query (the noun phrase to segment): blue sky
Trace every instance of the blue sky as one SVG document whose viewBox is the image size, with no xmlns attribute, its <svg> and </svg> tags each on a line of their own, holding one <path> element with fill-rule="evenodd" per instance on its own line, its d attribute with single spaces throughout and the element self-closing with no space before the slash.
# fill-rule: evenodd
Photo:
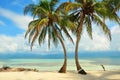
<svg viewBox="0 0 120 80">
<path fill-rule="evenodd" d="M 38 0 L 5 0 L 0 2 L 0 53 L 32 53 L 50 53 L 48 52 L 59 53 L 57 52 L 62 51 L 62 48 L 60 44 L 59 43 L 58 48 L 55 48 L 52 44 L 50 51 L 47 47 L 47 43 L 44 43 L 40 48 L 36 41 L 33 50 L 32 52 L 30 51 L 30 47 L 27 41 L 27 39 L 24 39 L 24 35 L 27 28 L 27 24 L 32 20 L 32 17 L 28 15 L 29 16 L 24 16 L 23 14 L 23 10 L 26 5 L 32 3 L 37 3 Z M 86 51 L 120 51 L 120 35 L 119 37 L 120 31 L 120 27 L 116 23 L 108 21 L 106 21 L 107 24 L 111 30 L 112 34 L 112 38 L 113 38 L 111 42 L 98 30 L 100 29 L 95 27 L 93 30 L 93 35 L 94 39 L 92 40 L 91 41 L 87 35 L 86 31 L 84 30 L 80 45 L 79 46 L 79 50 Z M 74 47 L 76 46 L 72 44 L 67 40 L 65 41 L 68 52 L 74 52 Z M 72 36 L 75 42 L 76 39 L 75 36 L 72 35 Z M 92 26 L 96 26 L 98 25 L 94 25 Z M 120 16 L 120 13 L 118 13 L 119 14 Z M 61 1 L 62 3 L 62 0 Z"/>
</svg>

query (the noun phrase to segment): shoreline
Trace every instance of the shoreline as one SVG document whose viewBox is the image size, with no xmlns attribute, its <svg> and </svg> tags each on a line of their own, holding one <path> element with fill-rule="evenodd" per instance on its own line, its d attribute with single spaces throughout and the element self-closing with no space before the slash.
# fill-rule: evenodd
<svg viewBox="0 0 120 80">
<path fill-rule="evenodd" d="M 13 59 L 11 60 L 1 61 L 1 67 L 5 66 L 9 66 L 13 68 L 20 68 L 35 69 L 39 70 L 38 72 L 28 71 L 24 71 L 20 72 L 18 71 L 14 72 L 8 71 L 10 72 L 0 72 L 0 80 L 120 80 L 120 65 L 104 64 L 102 65 L 104 66 L 106 71 L 104 71 L 101 65 L 102 64 L 95 64 L 94 61 L 90 60 L 80 60 L 80 62 L 82 66 L 82 68 L 89 74 L 85 75 L 82 75 L 77 73 L 76 68 L 74 61 L 75 60 L 70 59 L 68 62 L 67 69 L 67 73 L 58 73 L 58 71 L 63 63 L 64 62 L 60 59 L 61 60 L 53 60 L 55 59 L 49 60 L 50 59 L 42 61 L 44 60 L 43 59 L 39 60 L 40 59 L 31 60 L 33 59 L 21 59 L 23 60 L 19 59 Z"/>
<path fill-rule="evenodd" d="M 37 69 L 40 70 L 44 71 L 46 70 L 55 71 L 60 69 L 63 64 L 63 60 L 61 59 L 44 59 L 46 60 L 40 59 L 11 59 L 9 60 L 0 60 L 0 67 L 7 66 L 18 68 L 18 67 L 23 68 Z M 107 60 L 105 64 L 104 62 L 102 63 L 97 62 L 94 60 L 95 61 L 91 60 L 86 60 L 82 59 L 84 60 L 80 60 L 80 63 L 83 69 L 88 70 L 103 70 L 103 69 L 101 65 L 102 65 L 104 66 L 106 70 L 120 70 L 120 65 L 118 64 L 112 64 L 108 59 L 108 62 Z M 76 70 L 76 66 L 74 60 L 72 59 L 68 59 L 67 68 L 67 70 Z M 119 61 L 114 61 L 117 62 Z"/>
<path fill-rule="evenodd" d="M 120 71 L 87 71 L 88 74 L 87 75 L 83 75 L 79 74 L 75 71 L 69 71 L 66 73 L 59 73 L 56 71 L 41 71 L 37 72 L 29 71 L 25 71 L 21 72 L 0 72 L 0 80 L 120 80 Z"/>
</svg>

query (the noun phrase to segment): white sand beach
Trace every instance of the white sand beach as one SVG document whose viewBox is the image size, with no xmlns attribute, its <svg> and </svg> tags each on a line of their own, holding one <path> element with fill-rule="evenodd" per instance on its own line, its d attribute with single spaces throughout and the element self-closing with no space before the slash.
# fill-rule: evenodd
<svg viewBox="0 0 120 80">
<path fill-rule="evenodd" d="M 86 71 L 89 73 L 86 75 L 82 75 L 76 73 L 78 72 L 73 71 L 69 71 L 66 73 L 58 73 L 57 71 L 55 72 L 52 71 L 48 72 L 50 71 L 35 72 L 30 72 L 27 71 L 23 72 L 0 72 L 0 80 L 120 80 L 120 71 Z"/>
</svg>

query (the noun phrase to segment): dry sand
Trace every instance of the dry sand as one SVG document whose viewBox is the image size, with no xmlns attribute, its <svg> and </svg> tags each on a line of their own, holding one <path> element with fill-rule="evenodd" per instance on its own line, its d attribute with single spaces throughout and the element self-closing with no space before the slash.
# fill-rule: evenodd
<svg viewBox="0 0 120 80">
<path fill-rule="evenodd" d="M 76 73 L 78 72 L 73 71 L 69 71 L 66 73 L 51 72 L 47 71 L 37 72 L 31 72 L 25 71 L 27 72 L 0 72 L 0 80 L 120 80 L 120 71 L 86 71 L 89 73 L 86 75 L 82 75 Z"/>
</svg>

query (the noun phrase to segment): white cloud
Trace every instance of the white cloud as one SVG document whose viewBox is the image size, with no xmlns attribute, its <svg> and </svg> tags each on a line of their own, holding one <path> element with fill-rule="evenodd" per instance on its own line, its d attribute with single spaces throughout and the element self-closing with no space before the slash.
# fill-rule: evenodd
<svg viewBox="0 0 120 80">
<path fill-rule="evenodd" d="M 111 28 L 112 35 L 113 39 L 111 43 L 103 34 L 100 34 L 100 31 L 97 29 L 96 28 L 93 32 L 93 40 L 90 39 L 87 34 L 85 30 L 84 30 L 82 38 L 79 45 L 79 51 L 104 51 L 115 50 L 120 51 L 120 35 L 119 37 L 120 32 L 120 28 L 117 26 L 113 26 L 115 27 Z M 24 39 L 24 34 L 19 34 L 21 35 L 18 35 L 14 37 L 4 35 L 0 35 L 0 53 L 4 53 L 9 52 L 13 53 L 16 52 L 27 53 L 31 52 L 30 49 L 30 47 L 28 43 L 27 39 Z M 50 52 L 56 53 L 63 52 L 63 50 L 61 44 L 58 45 L 58 48 L 54 47 L 54 46 L 51 42 L 51 49 L 49 50 L 47 46 L 47 41 L 45 41 L 45 42 L 42 46 L 41 44 L 41 48 L 37 43 L 37 41 L 33 47 L 32 53 L 41 53 L 39 54 Z M 65 43 L 67 50 L 67 52 L 74 52 L 75 48 L 75 45 L 74 45 L 66 39 Z M 72 36 L 74 40 L 75 42 L 76 40 L 75 36 Z"/>
<path fill-rule="evenodd" d="M 118 25 L 111 28 L 112 35 L 113 34 L 119 34 L 120 32 L 120 26 Z"/>
<path fill-rule="evenodd" d="M 111 28 L 112 35 L 111 48 L 111 49 L 120 51 L 120 26 L 115 26 Z"/>
<path fill-rule="evenodd" d="M 8 19 L 9 19 L 15 23 L 17 27 L 20 27 L 18 28 L 26 30 L 27 28 L 28 23 L 32 20 L 32 17 L 28 16 L 20 15 L 11 11 L 0 7 L 0 16 L 2 16 Z"/>
<path fill-rule="evenodd" d="M 107 37 L 98 29 L 94 27 L 93 32 L 93 40 L 90 40 L 90 39 L 87 34 L 85 30 L 83 33 L 83 35 L 81 41 L 79 45 L 79 50 L 80 48 L 79 52 L 81 50 L 96 51 L 110 51 L 108 50 L 115 51 L 120 51 L 120 35 L 119 37 L 120 33 L 120 28 L 117 24 L 116 26 L 114 26 L 110 29 L 111 31 L 112 41 L 109 41 Z"/>
<path fill-rule="evenodd" d="M 24 39 L 24 35 L 18 35 L 14 37 L 4 35 L 0 35 L 1 39 L 0 40 L 0 53 L 4 53 L 9 52 L 11 53 L 23 51 L 24 53 L 27 49 L 28 51 L 28 46 L 24 45 L 25 43 Z"/>
<path fill-rule="evenodd" d="M 30 47 L 30 46 L 28 42 L 29 41 L 25 41 L 28 39 L 24 39 L 24 34 L 21 34 L 14 37 L 5 35 L 0 35 L 0 53 L 9 53 L 7 52 L 12 53 L 39 53 L 48 52 L 48 49 L 46 45 L 47 45 L 46 42 L 43 46 L 42 44 L 40 48 L 36 41 L 35 46 L 34 44 L 33 49 L 31 52 Z M 51 51 L 53 49 L 51 46 Z"/>
<path fill-rule="evenodd" d="M 86 31 L 87 30 L 83 30 L 82 36 L 80 41 L 79 44 L 79 51 L 103 51 L 110 50 L 110 41 L 106 38 L 107 37 L 103 35 L 105 34 L 100 33 L 99 28 L 98 30 L 97 28 L 93 30 L 93 40 L 90 39 Z M 75 50 L 75 45 L 73 46 L 68 40 L 64 43 L 66 43 L 68 48 L 66 49 L 69 50 L 71 53 L 71 51 L 74 52 Z M 75 36 L 73 36 L 74 42 L 76 42 L 76 40 Z"/>
<path fill-rule="evenodd" d="M 2 21 L 0 19 L 0 25 L 5 26 L 7 25 Z"/>
<path fill-rule="evenodd" d="M 14 41 L 13 38 L 7 36 L 1 35 L 0 34 L 1 39 L 0 40 L 0 52 L 10 52 L 8 51 L 13 52 L 15 52 L 17 47 L 17 45 Z"/>
<path fill-rule="evenodd" d="M 16 52 L 16 50 L 18 46 L 19 45 L 15 42 L 14 38 L 10 37 L 11 36 L 0 35 L 1 39 L 0 40 L 1 43 L 0 44 L 1 45 L 0 48 L 0 52 Z"/>
<path fill-rule="evenodd" d="M 95 26 L 94 24 L 93 33 L 93 40 L 91 40 L 88 36 L 85 29 L 83 32 L 83 36 L 82 34 L 81 40 L 79 44 L 79 51 L 101 51 L 105 50 L 103 51 L 110 50 L 119 50 L 120 52 L 120 27 L 118 26 L 114 26 L 111 28 L 112 36 L 112 42 L 109 41 L 104 34 L 101 33 L 99 29 L 94 27 Z M 30 47 L 26 40 L 24 38 L 24 34 L 22 34 L 15 36 L 15 37 L 3 35 L 0 35 L 0 53 L 11 52 L 11 53 L 14 52 L 22 52 L 26 53 L 27 52 L 31 52 L 30 50 Z M 1 15 L 0 16 L 3 16 L 11 20 L 20 28 L 26 30 L 27 26 L 27 25 L 32 18 L 28 16 L 26 16 L 20 15 L 9 10 L 8 10 L 1 8 L 0 7 L 0 11 Z M 58 48 L 54 47 L 54 46 L 51 42 L 51 49 L 49 50 L 47 46 L 47 42 L 45 40 L 45 44 L 41 45 L 41 47 L 37 47 L 39 46 L 36 42 L 35 45 L 33 48 L 33 51 L 32 52 L 35 53 L 41 53 L 51 51 L 52 53 L 52 51 L 57 53 L 58 52 L 63 51 L 61 44 L 58 45 Z M 67 50 L 67 52 L 74 52 L 75 48 L 75 43 L 74 45 L 70 42 L 67 40 L 66 39 L 65 43 Z M 76 41 L 76 37 L 72 35 L 72 36 L 74 40 L 74 42 Z M 4 22 L 0 21 L 0 24 L 3 25 L 4 25 Z"/>
</svg>

